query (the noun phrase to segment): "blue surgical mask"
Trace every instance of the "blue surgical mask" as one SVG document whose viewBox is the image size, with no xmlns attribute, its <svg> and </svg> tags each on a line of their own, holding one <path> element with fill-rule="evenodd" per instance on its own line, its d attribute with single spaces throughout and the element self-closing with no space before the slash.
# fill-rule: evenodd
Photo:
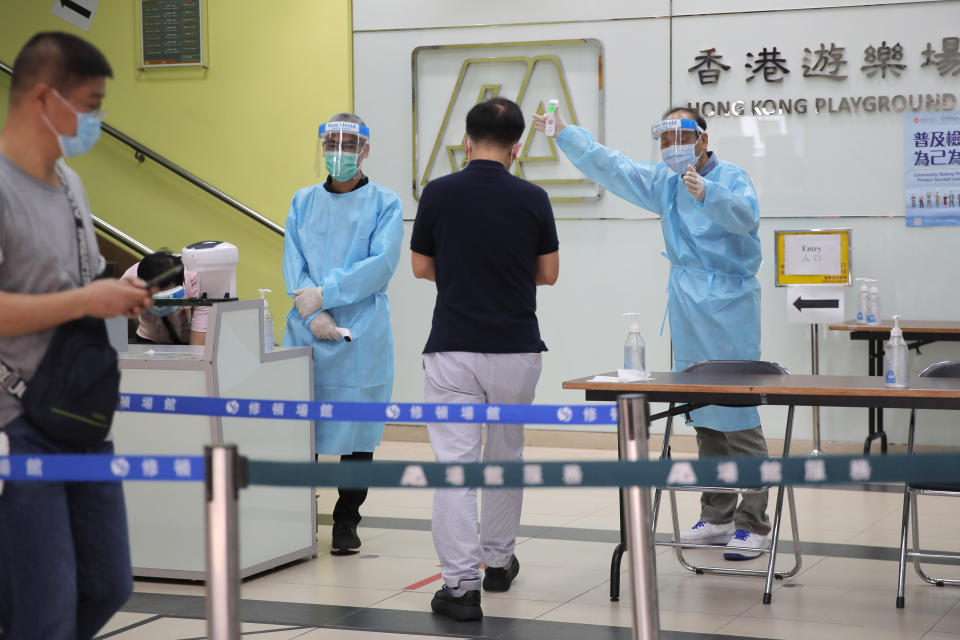
<svg viewBox="0 0 960 640">
<path fill-rule="evenodd" d="M 185 297 L 185 289 L 183 285 L 179 285 L 157 293 L 152 297 L 156 300 L 180 299 Z M 160 318 L 168 316 L 174 313 L 182 307 L 178 306 L 155 306 L 148 307 L 149 312 L 156 317 Z"/>
<path fill-rule="evenodd" d="M 684 144 L 671 146 L 661 150 L 662 161 L 675 173 L 682 174 L 686 172 L 688 164 L 696 168 L 698 158 L 695 152 L 695 144 Z"/>
<path fill-rule="evenodd" d="M 149 313 L 158 318 L 162 318 L 171 315 L 181 308 L 177 306 L 151 306 L 147 309 Z"/>
<path fill-rule="evenodd" d="M 43 116 L 48 125 L 57 136 L 58 142 L 64 157 L 75 157 L 90 151 L 99 138 L 101 129 L 101 123 L 104 116 L 103 111 L 97 111 L 86 113 L 77 112 L 70 103 L 58 93 L 54 91 L 59 99 L 65 103 L 77 116 L 77 127 L 76 134 L 72 136 L 62 135 L 56 130 L 47 118 Z"/>
<path fill-rule="evenodd" d="M 358 158 L 359 154 L 350 152 L 334 152 L 325 154 L 325 163 L 327 171 L 332 178 L 340 182 L 344 182 L 349 180 L 354 177 L 359 170 Z"/>
</svg>

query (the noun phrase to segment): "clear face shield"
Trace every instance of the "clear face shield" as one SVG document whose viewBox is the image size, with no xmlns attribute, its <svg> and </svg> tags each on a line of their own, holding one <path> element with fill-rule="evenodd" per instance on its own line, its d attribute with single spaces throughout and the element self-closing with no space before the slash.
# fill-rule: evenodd
<svg viewBox="0 0 960 640">
<path fill-rule="evenodd" d="M 319 126 L 315 165 L 315 175 L 322 176 L 324 169 L 335 180 L 342 182 L 348 181 L 358 172 L 362 154 L 369 140 L 369 128 L 354 122 L 332 121 Z"/>
<path fill-rule="evenodd" d="M 667 119 L 656 122 L 651 128 L 652 137 L 659 141 L 662 161 L 673 171 L 679 174 L 685 173 L 689 164 L 696 168 L 704 150 L 701 145 L 698 153 L 697 148 L 704 131 L 699 127 L 694 119 Z"/>
</svg>

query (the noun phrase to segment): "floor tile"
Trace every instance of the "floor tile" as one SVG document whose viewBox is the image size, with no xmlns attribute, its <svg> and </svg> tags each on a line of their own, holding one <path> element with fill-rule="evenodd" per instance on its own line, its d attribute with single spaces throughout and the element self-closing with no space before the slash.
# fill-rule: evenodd
<svg viewBox="0 0 960 640">
<path fill-rule="evenodd" d="M 786 620 L 773 618 L 764 619 L 739 617 L 719 629 L 717 633 L 732 636 L 767 638 L 779 638 L 790 640 L 919 640 L 923 631 L 909 632 L 899 628 L 885 628 L 874 626 L 860 626 L 811 621 Z"/>
<path fill-rule="evenodd" d="M 126 612 L 118 612 L 109 620 L 99 632 L 98 635 L 103 635 L 134 624 L 139 623 L 154 617 L 152 614 L 130 613 Z"/>
<path fill-rule="evenodd" d="M 511 618 L 534 619 L 559 606 L 561 602 L 544 601 L 492 596 L 484 592 L 481 597 L 481 607 L 485 616 L 491 616 Z M 430 603 L 434 593 L 440 585 L 428 591 L 403 592 L 371 606 L 375 609 L 392 609 L 397 610 L 431 612 Z"/>
<path fill-rule="evenodd" d="M 781 588 L 775 593 L 773 605 L 757 604 L 745 613 L 745 617 L 754 618 L 819 622 L 867 627 L 897 631 L 903 634 L 917 637 L 933 627 L 957 601 L 957 594 L 946 594 L 943 589 L 928 589 L 921 587 L 912 587 L 907 590 L 908 605 L 906 609 L 895 609 L 895 590 L 873 590 L 800 584 L 792 588 Z"/>
<path fill-rule="evenodd" d="M 955 634 L 960 635 L 960 604 L 957 604 L 944 616 L 938 622 L 932 630 L 940 633 Z M 960 589 L 953 587 L 944 587 L 944 589 L 954 589 L 960 598 Z M 908 601 L 905 605 L 908 607 L 912 604 Z"/>
<path fill-rule="evenodd" d="M 204 640 L 207 636 L 207 626 L 205 621 L 201 620 L 174 618 L 162 618 L 109 637 L 113 640 Z M 307 629 L 285 625 L 243 624 L 240 631 L 244 634 L 256 633 L 254 637 L 260 640 L 293 640 L 302 636 Z"/>
</svg>

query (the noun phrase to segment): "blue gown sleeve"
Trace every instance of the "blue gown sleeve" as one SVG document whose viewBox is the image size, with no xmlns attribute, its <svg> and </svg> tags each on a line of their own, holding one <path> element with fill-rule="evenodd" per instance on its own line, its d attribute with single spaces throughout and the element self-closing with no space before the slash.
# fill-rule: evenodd
<svg viewBox="0 0 960 640">
<path fill-rule="evenodd" d="M 354 304 L 372 295 L 385 287 L 395 271 L 399 261 L 403 231 L 401 201 L 395 196 L 384 204 L 384 210 L 370 239 L 370 256 L 349 266 L 334 269 L 324 277 L 320 284 L 323 288 L 323 310 Z"/>
<path fill-rule="evenodd" d="M 292 200 L 285 225 L 284 250 L 282 260 L 283 271 L 287 294 L 292 298 L 295 297 L 292 292 L 299 289 L 305 289 L 318 286 L 309 275 L 308 264 L 301 246 L 298 232 L 299 224 L 299 215 L 297 198 L 296 194 Z"/>
<path fill-rule="evenodd" d="M 739 172 L 733 181 L 728 185 L 705 178 L 705 198 L 703 202 L 695 201 L 700 205 L 705 216 L 728 231 L 735 234 L 750 234 L 759 228 L 759 203 L 752 182 L 745 173 Z"/>
<path fill-rule="evenodd" d="M 658 215 L 662 215 L 662 188 L 669 172 L 665 165 L 658 163 L 635 162 L 618 151 L 604 146 L 594 141 L 590 133 L 581 127 L 569 125 L 556 137 L 557 144 L 573 164 L 588 177 L 621 198 L 646 209 Z"/>
</svg>

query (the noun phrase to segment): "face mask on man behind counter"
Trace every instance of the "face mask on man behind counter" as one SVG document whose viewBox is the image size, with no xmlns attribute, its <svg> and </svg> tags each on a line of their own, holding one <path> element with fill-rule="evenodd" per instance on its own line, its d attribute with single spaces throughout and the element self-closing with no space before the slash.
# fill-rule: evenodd
<svg viewBox="0 0 960 640">
<path fill-rule="evenodd" d="M 358 159 L 359 154 L 350 152 L 341 152 L 325 154 L 325 162 L 328 173 L 333 179 L 342 182 L 352 179 L 359 170 Z"/>
</svg>

